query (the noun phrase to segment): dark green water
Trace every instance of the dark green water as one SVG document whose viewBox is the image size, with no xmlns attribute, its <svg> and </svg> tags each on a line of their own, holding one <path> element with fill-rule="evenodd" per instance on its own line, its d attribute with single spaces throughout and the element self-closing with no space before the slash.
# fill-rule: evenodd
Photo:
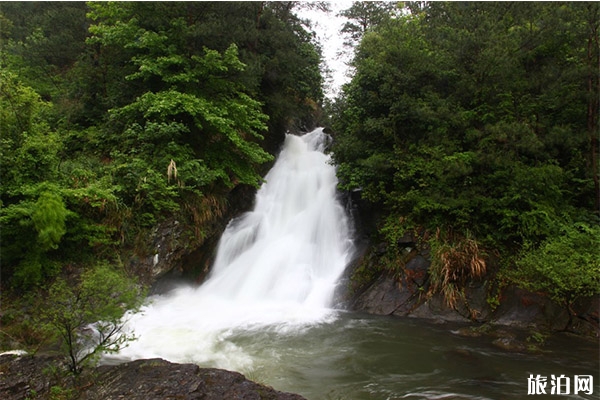
<svg viewBox="0 0 600 400">
<path fill-rule="evenodd" d="M 465 337 L 455 334 L 460 325 L 443 324 L 437 325 L 417 320 L 359 315 L 348 313 L 331 323 L 287 331 L 279 328 L 230 332 L 226 340 L 238 346 L 253 359 L 252 367 L 244 372 L 249 378 L 271 386 L 279 390 L 298 393 L 311 400 L 332 399 L 500 399 L 550 398 L 598 399 L 600 391 L 599 383 L 600 357 L 598 342 L 560 334 L 548 340 L 542 351 L 534 353 L 505 351 L 494 346 L 490 337 Z M 551 375 L 564 375 L 573 380 L 575 375 L 592 375 L 594 380 L 593 395 L 573 395 L 573 381 L 570 385 L 570 396 L 550 395 L 528 395 L 528 378 L 530 374 L 547 376 L 548 382 L 545 392 L 550 393 Z"/>
</svg>

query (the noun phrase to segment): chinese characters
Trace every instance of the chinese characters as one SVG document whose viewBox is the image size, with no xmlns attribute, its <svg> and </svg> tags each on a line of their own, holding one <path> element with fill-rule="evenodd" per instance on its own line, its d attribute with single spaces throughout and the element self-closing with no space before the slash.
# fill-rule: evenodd
<svg viewBox="0 0 600 400">
<path fill-rule="evenodd" d="M 547 376 L 529 374 L 528 382 L 528 395 L 540 395 L 544 394 L 557 395 L 566 395 L 571 394 L 571 387 L 573 390 L 572 394 L 593 394 L 593 375 L 574 375 L 573 380 L 563 374 L 557 376 L 552 374 L 549 381 Z"/>
</svg>

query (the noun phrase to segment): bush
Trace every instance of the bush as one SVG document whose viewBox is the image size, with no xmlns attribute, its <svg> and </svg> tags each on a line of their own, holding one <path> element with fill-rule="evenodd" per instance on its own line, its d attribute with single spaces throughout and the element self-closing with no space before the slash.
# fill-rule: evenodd
<svg viewBox="0 0 600 400">
<path fill-rule="evenodd" d="M 571 313 L 571 306 L 578 298 L 600 294 L 600 254 L 598 250 L 600 246 L 600 229 L 597 225 L 593 226 L 585 223 L 578 223 L 570 225 L 565 225 L 559 235 L 546 239 L 538 248 L 526 248 L 517 262 L 518 269 L 513 278 L 528 290 L 545 292 L 553 299 L 566 305 Z"/>
<path fill-rule="evenodd" d="M 75 285 L 70 286 L 64 278 L 58 278 L 50 288 L 45 307 L 41 312 L 40 319 L 49 333 L 59 337 L 71 372 L 78 374 L 86 364 L 95 361 L 102 352 L 117 352 L 134 338 L 122 330 L 125 322 L 123 316 L 127 310 L 135 310 L 141 305 L 142 297 L 138 286 L 130 279 L 107 265 L 102 264 L 82 273 Z"/>
</svg>

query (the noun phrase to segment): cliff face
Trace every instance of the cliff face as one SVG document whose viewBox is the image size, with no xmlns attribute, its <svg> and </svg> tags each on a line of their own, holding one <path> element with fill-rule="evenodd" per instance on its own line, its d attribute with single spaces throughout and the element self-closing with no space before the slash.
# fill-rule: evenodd
<svg viewBox="0 0 600 400">
<path fill-rule="evenodd" d="M 425 239 L 427 232 L 408 232 L 396 242 L 398 254 L 390 261 L 388 244 L 372 240 L 377 236 L 378 222 L 383 219 L 382 211 L 360 198 L 359 193 L 352 193 L 347 200 L 357 230 L 358 256 L 346 272 L 345 292 L 339 294 L 340 301 L 353 310 L 372 314 L 414 317 L 438 321 L 473 322 L 515 327 L 557 331 L 566 329 L 587 336 L 600 336 L 600 295 L 581 299 L 573 304 L 570 311 L 562 304 L 558 304 L 543 293 L 534 293 L 512 285 L 501 286 L 495 278 L 499 268 L 499 260 L 487 256 L 486 273 L 477 279 L 471 279 L 464 285 L 462 298 L 450 307 L 441 293 L 432 290 L 431 252 Z"/>
<path fill-rule="evenodd" d="M 348 307 L 354 310 L 379 315 L 406 316 L 441 321 L 475 322 L 535 329 L 557 331 L 565 329 L 584 335 L 593 336 L 600 334 L 599 319 L 600 300 L 598 296 L 582 299 L 572 305 L 570 312 L 565 305 L 558 304 L 543 293 L 534 293 L 512 285 L 504 287 L 496 287 L 494 277 L 496 268 L 492 266 L 485 276 L 469 281 L 462 290 L 463 296 L 453 306 L 449 306 L 442 294 L 431 290 L 430 261 L 429 250 L 415 245 L 416 239 L 406 235 L 401 245 L 404 249 L 403 261 L 392 269 L 381 266 L 386 263 L 383 245 L 369 245 L 351 268 L 350 289 L 346 297 Z"/>
<path fill-rule="evenodd" d="M 303 400 L 302 396 L 277 391 L 269 387 L 247 380 L 242 374 L 211 368 L 202 368 L 192 364 L 175 364 L 159 359 L 139 360 L 115 366 L 102 366 L 84 373 L 76 379 L 68 379 L 47 373 L 60 365 L 60 359 L 52 357 L 43 357 L 4 355 L 0 357 L 0 398 L 7 400 L 17 400 L 37 398 L 77 398 L 83 400 L 137 399 L 143 400 L 182 399 L 188 400 L 199 399 L 208 400 L 237 399 L 251 400 L 255 399 L 282 400 Z"/>
<path fill-rule="evenodd" d="M 199 208 L 191 213 L 196 216 L 197 221 L 180 220 L 173 216 L 167 218 L 157 225 L 142 239 L 137 243 L 135 249 L 125 249 L 122 258 L 127 260 L 128 270 L 137 276 L 143 284 L 150 286 L 160 284 L 161 279 L 167 277 L 176 279 L 181 278 L 201 282 L 209 271 L 220 236 L 232 218 L 250 209 L 253 203 L 256 189 L 246 185 L 242 185 L 221 196 L 208 196 L 200 200 Z"/>
</svg>

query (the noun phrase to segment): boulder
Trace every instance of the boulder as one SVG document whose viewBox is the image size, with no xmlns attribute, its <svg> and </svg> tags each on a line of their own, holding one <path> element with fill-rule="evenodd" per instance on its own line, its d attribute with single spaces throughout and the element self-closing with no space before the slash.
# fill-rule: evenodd
<svg viewBox="0 0 600 400">
<path fill-rule="evenodd" d="M 174 364 L 161 359 L 138 360 L 119 365 L 103 366 L 87 370 L 77 378 L 66 378 L 58 373 L 65 367 L 60 358 L 49 356 L 14 355 L 0 355 L 0 398 L 7 400 L 21 400 L 29 398 L 53 398 L 59 391 L 64 394 L 68 393 L 81 400 L 137 399 L 142 400 L 177 399 L 190 400 L 194 399 L 213 400 L 229 399 L 234 400 L 260 400 L 264 399 L 281 400 L 303 400 L 300 395 L 277 391 L 272 388 L 248 380 L 240 373 L 211 368 L 202 368 L 193 364 Z"/>
<path fill-rule="evenodd" d="M 402 282 L 390 274 L 383 274 L 353 301 L 352 308 L 359 311 L 379 315 L 405 315 L 411 310 L 414 305 L 414 293 L 406 289 Z"/>
<path fill-rule="evenodd" d="M 136 399 L 144 400 L 176 398 L 190 400 L 194 399 L 215 400 L 227 399 L 236 400 L 259 400 L 263 399 L 294 400 L 302 400 L 302 396 L 277 391 L 271 388 L 248 380 L 240 373 L 210 368 L 201 368 L 193 364 L 174 364 L 161 359 L 150 359 L 148 360 L 139 360 L 115 366 L 104 366 L 97 368 L 94 383 L 81 393 L 80 398 L 89 400 Z"/>
<path fill-rule="evenodd" d="M 431 256 L 429 247 L 414 235 L 426 235 L 426 233 L 415 233 L 411 231 L 396 240 L 398 255 L 394 265 L 390 265 L 389 248 L 385 243 L 371 243 L 363 237 L 359 256 L 349 268 L 349 272 L 345 305 L 352 310 L 379 315 L 405 316 L 442 322 L 468 322 L 489 323 L 516 328 L 532 328 L 540 330 L 557 331 L 566 330 L 587 336 L 600 336 L 600 296 L 579 299 L 568 308 L 563 304 L 558 303 L 544 293 L 535 293 L 513 285 L 498 287 L 495 277 L 499 269 L 500 261 L 492 256 L 488 261 L 487 275 L 470 281 L 461 288 L 463 294 L 450 308 L 441 292 L 432 293 L 430 272 Z M 359 211 L 357 219 L 361 220 L 362 215 Z M 498 346 L 507 344 L 499 341 Z"/>
</svg>

